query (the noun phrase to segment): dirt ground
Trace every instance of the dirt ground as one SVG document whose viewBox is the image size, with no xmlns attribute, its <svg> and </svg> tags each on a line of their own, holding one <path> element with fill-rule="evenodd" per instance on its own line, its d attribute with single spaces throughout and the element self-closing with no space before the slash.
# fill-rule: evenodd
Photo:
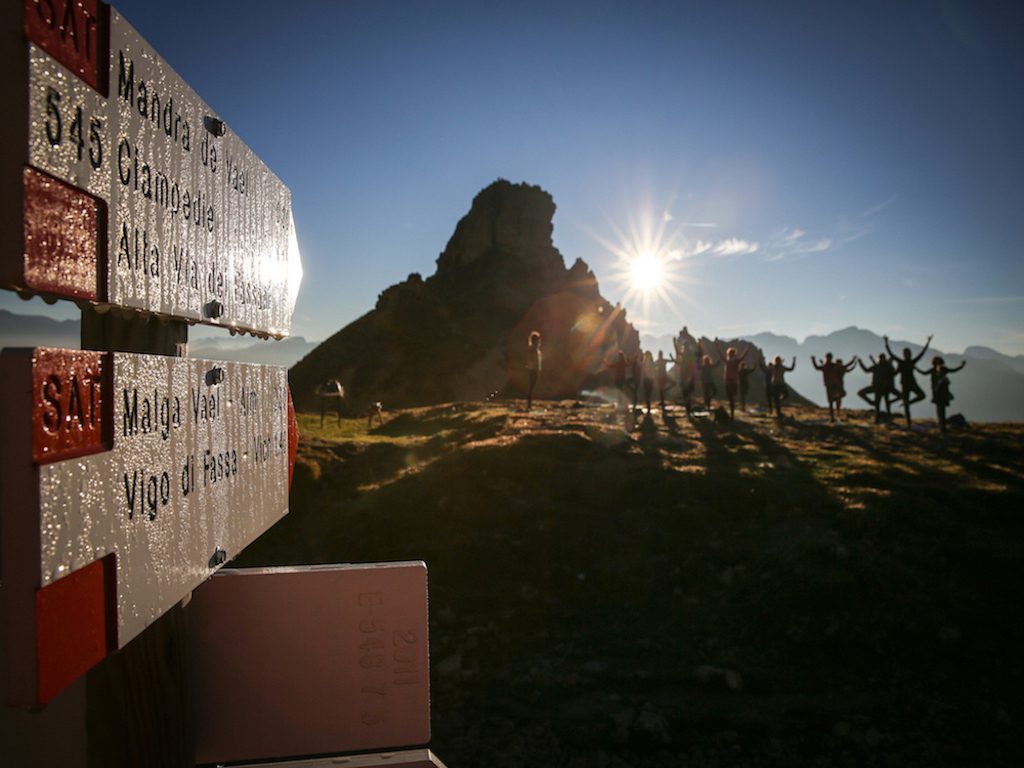
<svg viewBox="0 0 1024 768">
<path fill-rule="evenodd" d="M 364 419 L 319 425 L 319 415 L 305 414 L 290 515 L 247 550 L 236 565 L 424 559 L 429 567 L 433 749 L 450 768 L 486 766 L 906 766 L 1018 765 L 1024 755 L 1024 613 L 1024 425 L 975 425 L 943 436 L 928 419 L 913 427 L 877 425 L 862 411 L 835 425 L 818 409 L 795 410 L 783 421 L 745 413 L 726 425 L 676 408 L 641 416 L 628 432 L 612 406 L 548 401 L 526 413 L 522 402 L 455 404 L 385 414 L 386 424 L 367 429 Z"/>
</svg>

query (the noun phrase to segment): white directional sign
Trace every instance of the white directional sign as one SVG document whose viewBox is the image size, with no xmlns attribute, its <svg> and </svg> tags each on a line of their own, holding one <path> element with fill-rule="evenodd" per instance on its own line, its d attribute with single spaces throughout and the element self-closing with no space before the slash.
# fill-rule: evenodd
<svg viewBox="0 0 1024 768">
<path fill-rule="evenodd" d="M 0 475 L 5 496 L 2 514 L 2 572 L 9 669 L 14 681 L 6 689 L 19 702 L 48 699 L 113 649 L 122 647 L 287 512 L 289 473 L 297 437 L 291 417 L 285 368 L 124 353 L 37 349 L 5 351 L 1 357 L 5 376 L 0 411 L 5 427 Z"/>
<path fill-rule="evenodd" d="M 289 333 L 301 272 L 289 190 L 116 11 L 96 12 L 92 76 L 71 70 L 48 52 L 48 39 L 65 40 L 46 24 L 46 3 L 26 6 L 27 91 L 10 97 L 27 103 L 27 137 L 22 149 L 23 178 L 17 180 L 24 203 L 23 254 L 1 254 L 0 281 L 14 288 L 73 297 L 188 320 L 281 337 Z M 84 217 L 67 213 L 92 206 L 96 209 Z M 67 281 L 69 263 L 78 274 Z M 105 24 L 110 35 L 99 34 Z"/>
</svg>

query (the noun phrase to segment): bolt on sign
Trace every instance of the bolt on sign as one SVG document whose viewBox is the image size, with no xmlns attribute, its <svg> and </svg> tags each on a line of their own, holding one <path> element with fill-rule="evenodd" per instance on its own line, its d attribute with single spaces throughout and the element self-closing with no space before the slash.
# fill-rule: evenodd
<svg viewBox="0 0 1024 768">
<path fill-rule="evenodd" d="M 430 739 L 427 570 L 423 561 L 364 565 L 334 565 L 222 570 L 196 590 L 188 607 L 193 664 L 197 763 L 216 763 L 421 746 Z"/>
<path fill-rule="evenodd" d="M 0 409 L 5 436 L 0 447 L 0 482 L 5 497 L 0 516 L 7 695 L 11 704 L 45 703 L 112 651 L 122 647 L 288 512 L 288 488 L 298 437 L 288 392 L 286 368 L 137 354 L 36 348 L 3 351 L 0 360 L 4 373 Z"/>
<path fill-rule="evenodd" d="M 22 209 L 23 217 L 4 217 L 0 258 L 0 285 L 24 292 L 69 298 L 277 337 L 288 336 L 301 273 L 289 190 L 115 10 L 96 0 L 25 0 L 20 14 L 8 14 L 3 23 L 3 98 L 11 137 L 3 143 L 1 180 L 4 211 Z"/>
</svg>

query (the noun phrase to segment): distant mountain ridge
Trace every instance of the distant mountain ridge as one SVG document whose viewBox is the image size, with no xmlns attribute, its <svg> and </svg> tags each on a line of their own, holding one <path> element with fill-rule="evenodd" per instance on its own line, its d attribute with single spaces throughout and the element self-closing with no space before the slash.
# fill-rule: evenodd
<svg viewBox="0 0 1024 768">
<path fill-rule="evenodd" d="M 318 342 L 308 342 L 302 337 L 289 337 L 281 341 L 253 339 L 249 337 L 231 337 L 225 329 L 222 338 L 202 338 L 189 341 L 189 356 L 195 358 L 247 362 L 290 367 L 316 347 Z M 42 315 L 23 315 L 0 309 L 0 347 L 32 347 L 41 346 L 76 349 L 80 347 L 80 322 L 73 319 L 58 321 Z"/>
<path fill-rule="evenodd" d="M 42 346 L 76 348 L 80 345 L 80 324 L 78 320 L 66 320 L 60 321 L 41 315 L 16 313 L 0 309 L 0 347 L 27 347 Z"/>
<path fill-rule="evenodd" d="M 950 412 L 962 412 L 970 421 L 1024 421 L 1024 355 L 1011 356 L 982 345 L 971 345 L 961 354 L 945 352 L 933 347 L 920 365 L 925 368 L 933 354 L 940 354 L 951 366 L 967 359 L 967 368 L 952 376 L 952 391 L 956 396 Z M 884 349 L 882 336 L 869 330 L 851 327 L 824 335 L 811 335 L 801 342 L 792 337 L 765 332 L 743 337 L 763 350 L 767 356 L 798 357 L 797 369 L 786 377 L 797 391 L 820 406 L 824 401 L 820 373 L 811 368 L 809 356 L 813 354 L 820 359 L 827 351 L 848 361 L 855 354 L 866 360 L 868 355 L 876 355 Z M 190 342 L 190 357 L 233 360 L 288 366 L 294 365 L 318 347 L 318 343 L 292 337 L 280 342 L 255 341 L 245 345 L 243 339 L 226 337 L 222 340 L 206 338 Z M 78 348 L 80 335 L 78 320 L 59 321 L 40 315 L 24 315 L 0 309 L 0 347 L 48 346 Z M 847 377 L 848 397 L 843 405 L 856 408 L 865 406 L 855 392 L 867 384 L 867 376 L 857 369 Z M 671 351 L 672 337 L 643 335 L 643 349 Z M 907 346 L 916 354 L 922 348 L 920 343 L 891 340 L 891 347 L 898 352 Z M 915 413 L 930 414 L 929 402 L 917 405 Z M 921 377 L 922 386 L 927 390 L 925 379 Z"/>
<path fill-rule="evenodd" d="M 985 346 L 971 345 L 961 354 L 943 351 L 940 344 L 930 346 L 926 355 L 917 365 L 922 369 L 930 367 L 932 357 L 939 354 L 949 366 L 956 366 L 966 359 L 967 365 L 963 370 L 950 376 L 955 399 L 950 408 L 951 413 L 962 413 L 969 421 L 1024 421 L 1024 355 L 1010 356 Z M 791 337 L 766 332 L 740 337 L 760 347 L 768 358 L 780 354 L 786 361 L 795 356 L 797 360 L 796 370 L 787 375 L 787 380 L 802 394 L 820 406 L 825 404 L 821 374 L 811 366 L 810 355 L 820 360 L 829 352 L 847 362 L 856 356 L 870 365 L 869 359 L 885 351 L 883 336 L 867 329 L 851 326 L 825 335 L 809 335 L 802 343 Z M 856 408 L 867 407 L 855 392 L 868 384 L 868 376 L 858 368 L 847 375 L 844 406 Z M 899 355 L 907 347 L 916 356 L 923 347 L 923 340 L 916 342 L 890 339 L 890 348 Z M 914 412 L 923 415 L 931 415 L 931 403 L 927 400 L 915 406 Z M 666 337 L 644 336 L 644 344 L 663 344 Z M 919 376 L 922 388 L 928 392 L 927 377 Z"/>
</svg>

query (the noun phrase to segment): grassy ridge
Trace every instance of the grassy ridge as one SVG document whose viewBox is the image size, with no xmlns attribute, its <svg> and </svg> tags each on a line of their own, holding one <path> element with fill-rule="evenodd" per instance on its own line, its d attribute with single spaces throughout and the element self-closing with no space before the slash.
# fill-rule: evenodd
<svg viewBox="0 0 1024 768">
<path fill-rule="evenodd" d="M 831 427 L 812 409 L 785 423 L 746 417 L 729 426 L 658 414 L 627 435 L 610 409 L 555 403 L 529 414 L 504 405 L 459 405 L 404 411 L 371 431 L 361 419 L 319 428 L 319 417 L 305 416 L 291 514 L 244 553 L 241 564 L 426 559 L 430 570 L 434 750 L 450 765 L 916 765 L 1009 764 L 1021 755 L 1020 717 L 1024 624 L 1018 607 L 1024 560 L 1024 429 L 994 424 L 941 438 L 933 428 L 878 427 L 861 418 Z"/>
</svg>

